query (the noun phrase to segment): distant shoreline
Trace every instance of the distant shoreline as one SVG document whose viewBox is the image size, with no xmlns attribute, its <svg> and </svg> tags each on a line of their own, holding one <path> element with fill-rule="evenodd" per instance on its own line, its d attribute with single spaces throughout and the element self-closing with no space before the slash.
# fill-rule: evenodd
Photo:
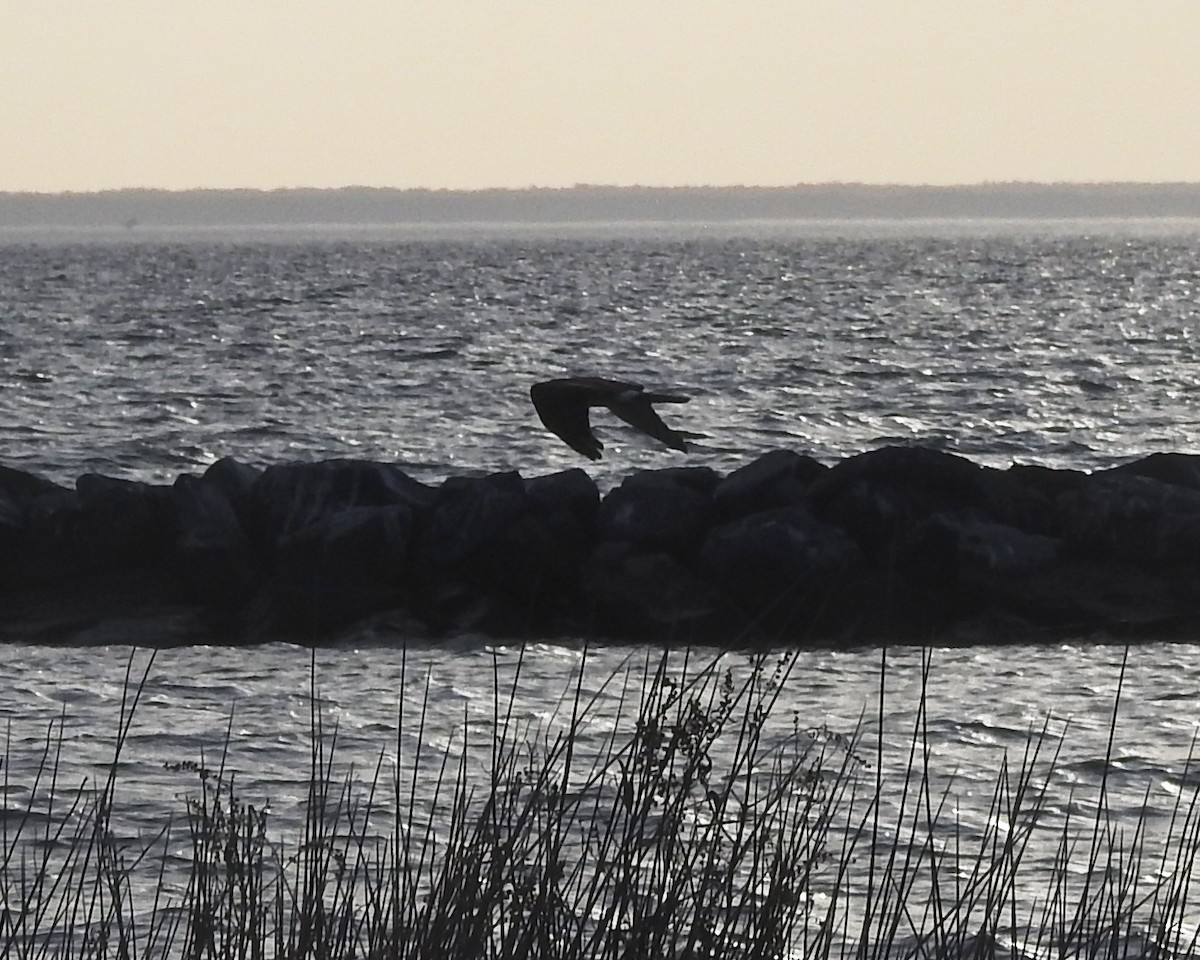
<svg viewBox="0 0 1200 960">
<path fill-rule="evenodd" d="M 584 185 L 566 188 L 502 189 L 467 191 L 350 187 L 334 189 L 233 190 L 219 189 L 176 191 L 129 189 L 84 193 L 0 193 L 0 228 L 84 228 L 290 226 L 351 226 L 651 222 L 711 222 L 817 220 L 1038 219 L 1109 219 L 1200 218 L 1200 183 L 1131 183 L 1075 184 L 999 183 L 957 186 L 882 186 L 858 184 L 821 184 L 784 187 L 615 187 Z"/>
</svg>

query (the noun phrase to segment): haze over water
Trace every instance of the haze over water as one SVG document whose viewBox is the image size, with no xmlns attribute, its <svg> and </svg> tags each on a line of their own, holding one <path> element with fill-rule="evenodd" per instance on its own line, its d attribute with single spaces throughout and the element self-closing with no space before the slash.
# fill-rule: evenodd
<svg viewBox="0 0 1200 960">
<path fill-rule="evenodd" d="M 689 463 L 728 471 L 775 447 L 788 447 L 829 461 L 887 443 L 922 443 L 1001 467 L 1014 462 L 1092 469 L 1157 451 L 1198 452 L 1197 386 L 1200 375 L 1200 224 L 1082 222 L 1057 224 L 850 224 L 357 231 L 321 236 L 302 231 L 27 238 L 0 243 L 0 462 L 68 484 L 85 471 L 162 483 L 228 455 L 257 464 L 338 456 L 395 461 L 421 480 L 514 468 L 529 476 L 582 465 L 576 455 L 540 428 L 527 399 L 531 381 L 588 372 L 681 389 L 694 400 L 669 412 L 671 424 L 708 435 L 688 456 L 662 450 L 599 414 L 606 459 L 589 470 L 606 486 L 637 469 Z M 181 807 L 161 763 L 217 750 L 234 708 L 232 761 L 271 798 L 284 825 L 300 816 L 296 769 L 307 762 L 309 655 L 296 647 L 273 644 L 239 649 L 191 648 L 161 652 L 131 742 L 126 830 Z M 1075 717 L 1056 801 L 1097 780 L 1121 650 L 1066 637 L 1046 647 L 993 647 L 936 653 L 931 704 L 937 761 L 945 776 L 957 771 L 964 823 L 981 814 L 1002 749 L 1018 747 L 1048 707 Z M 48 722 L 66 707 L 71 771 L 89 771 L 109 758 L 127 651 L 118 633 L 101 649 L 8 647 L 0 703 L 13 731 L 12 777 L 30 774 Z M 1118 747 L 1118 808 L 1132 816 L 1148 794 L 1154 817 L 1170 809 L 1199 712 L 1200 649 L 1149 643 L 1132 651 Z M 370 770 L 392 735 L 401 650 L 353 631 L 317 658 L 323 710 L 343 724 L 345 759 Z M 463 636 L 410 651 L 433 679 L 432 745 L 445 748 L 465 715 L 483 723 L 491 716 L 492 666 L 516 655 Z M 851 730 L 876 697 L 878 651 L 803 652 L 783 707 L 811 723 Z M 546 718 L 582 655 L 576 643 L 533 643 L 520 703 L 531 718 Z M 896 655 L 887 770 L 899 770 L 916 701 L 917 659 L 912 651 Z M 604 648 L 593 659 L 596 678 L 618 669 L 629 648 Z M 1053 857 L 1053 836 L 1035 856 Z"/>
</svg>

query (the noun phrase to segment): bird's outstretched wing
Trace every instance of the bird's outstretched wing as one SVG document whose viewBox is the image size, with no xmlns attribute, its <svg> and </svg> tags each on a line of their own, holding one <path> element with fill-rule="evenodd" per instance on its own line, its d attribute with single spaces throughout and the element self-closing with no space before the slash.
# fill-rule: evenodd
<svg viewBox="0 0 1200 960">
<path fill-rule="evenodd" d="M 589 418 L 589 409 L 593 392 L 576 380 L 565 379 L 548 381 L 535 384 L 530 388 L 530 395 L 535 409 L 544 426 L 575 450 L 592 460 L 600 459 L 603 445 L 592 431 Z"/>
<path fill-rule="evenodd" d="M 688 449 L 684 435 L 667 426 L 652 407 L 652 402 L 663 402 L 678 403 L 687 402 L 689 398 L 681 395 L 652 393 L 645 393 L 641 387 L 616 393 L 606 405 L 620 419 L 651 437 L 674 449 L 684 452 Z"/>
</svg>

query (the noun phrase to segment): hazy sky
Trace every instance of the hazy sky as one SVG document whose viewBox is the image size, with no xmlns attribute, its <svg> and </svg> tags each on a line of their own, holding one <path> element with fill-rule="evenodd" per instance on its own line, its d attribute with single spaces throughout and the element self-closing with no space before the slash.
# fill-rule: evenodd
<svg viewBox="0 0 1200 960">
<path fill-rule="evenodd" d="M 621 184 L 782 184 L 813 182 L 969 183 L 990 180 L 1093 181 L 1200 181 L 1200 3 L 1195 0 L 817 0 L 323 0 L 0 0 L 0 190 L 83 190 L 138 186 L 172 188 L 378 185 L 463 188 Z"/>
</svg>

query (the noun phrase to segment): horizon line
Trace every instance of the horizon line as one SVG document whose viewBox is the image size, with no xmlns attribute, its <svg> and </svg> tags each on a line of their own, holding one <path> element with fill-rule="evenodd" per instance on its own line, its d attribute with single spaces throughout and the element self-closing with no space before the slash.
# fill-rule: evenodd
<svg viewBox="0 0 1200 960">
<path fill-rule="evenodd" d="M 0 189 L 0 196 L 61 197 L 87 197 L 123 193 L 184 194 L 207 193 L 298 193 L 360 191 L 448 194 L 483 194 L 551 192 L 561 193 L 588 190 L 629 191 L 649 190 L 734 191 L 738 190 L 777 191 L 841 188 L 869 190 L 927 190 L 948 191 L 993 188 L 1137 188 L 1200 187 L 1200 180 L 1018 180 L 967 181 L 950 183 L 882 182 L 843 180 L 812 181 L 787 184 L 673 184 L 636 183 L 629 184 L 578 182 L 570 185 L 544 186 L 540 185 L 467 187 L 389 186 L 362 184 L 346 184 L 338 186 L 218 186 L 167 187 L 123 186 L 76 190 Z"/>
</svg>

